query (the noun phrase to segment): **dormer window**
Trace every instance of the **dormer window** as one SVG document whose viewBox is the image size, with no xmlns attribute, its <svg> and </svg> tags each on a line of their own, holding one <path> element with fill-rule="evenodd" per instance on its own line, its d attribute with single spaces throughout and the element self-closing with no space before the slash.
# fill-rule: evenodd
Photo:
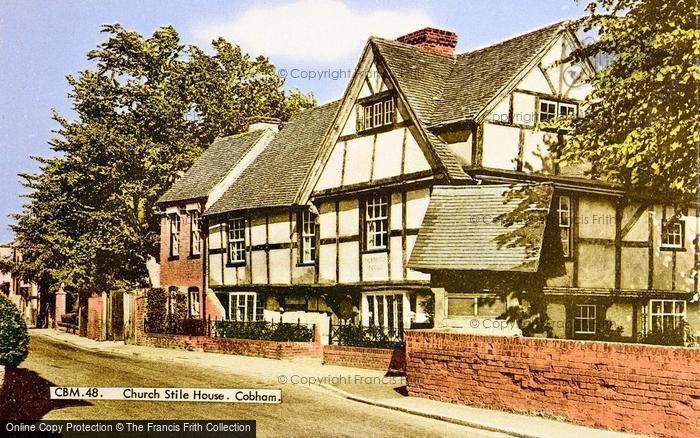
<svg viewBox="0 0 700 438">
<path fill-rule="evenodd" d="M 387 125 L 394 124 L 395 105 L 393 96 L 389 96 L 384 98 L 367 102 L 360 105 L 358 117 L 358 130 L 363 131 Z"/>
</svg>

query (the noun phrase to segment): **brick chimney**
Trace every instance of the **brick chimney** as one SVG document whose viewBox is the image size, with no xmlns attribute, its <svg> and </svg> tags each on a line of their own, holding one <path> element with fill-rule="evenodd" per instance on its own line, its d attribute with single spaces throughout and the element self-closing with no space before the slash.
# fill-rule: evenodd
<svg viewBox="0 0 700 438">
<path fill-rule="evenodd" d="M 396 41 L 418 47 L 431 52 L 445 55 L 452 56 L 457 43 L 458 36 L 453 32 L 427 27 L 400 37 Z"/>
<path fill-rule="evenodd" d="M 253 117 L 248 119 L 249 127 L 248 132 L 265 129 L 270 129 L 278 133 L 281 122 L 278 118 L 258 116 L 259 117 Z"/>
</svg>

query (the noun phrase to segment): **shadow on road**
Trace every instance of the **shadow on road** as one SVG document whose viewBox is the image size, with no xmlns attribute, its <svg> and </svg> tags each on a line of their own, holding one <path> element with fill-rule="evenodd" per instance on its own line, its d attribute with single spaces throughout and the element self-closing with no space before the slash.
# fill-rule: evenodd
<svg viewBox="0 0 700 438">
<path fill-rule="evenodd" d="M 22 368 L 9 368 L 5 369 L 5 380 L 0 391 L 0 420 L 33 420 L 40 419 L 47 413 L 55 409 L 72 406 L 87 406 L 91 404 L 81 400 L 50 400 L 50 386 L 56 386 L 33 371 Z"/>
</svg>

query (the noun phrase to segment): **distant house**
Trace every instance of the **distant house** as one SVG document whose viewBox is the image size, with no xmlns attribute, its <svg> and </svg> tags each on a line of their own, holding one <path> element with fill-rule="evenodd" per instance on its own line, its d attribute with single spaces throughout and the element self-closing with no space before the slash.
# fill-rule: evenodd
<svg viewBox="0 0 700 438">
<path fill-rule="evenodd" d="M 583 339 L 597 337 L 610 320 L 623 328 L 622 335 L 631 338 L 676 327 L 683 319 L 700 330 L 698 304 L 697 205 L 676 210 L 613 184 L 584 178 L 581 168 L 552 167 L 550 148 L 566 139 L 566 131 L 543 128 L 542 123 L 556 117 L 578 117 L 585 109 L 580 105 L 590 90 L 584 79 L 593 72 L 593 65 L 574 66 L 560 61 L 581 43 L 565 21 L 471 52 L 454 54 L 458 36 L 451 32 L 427 28 L 393 40 L 371 37 L 342 99 L 296 115 L 244 162 L 234 157 L 220 160 L 217 192 L 205 167 L 226 152 L 220 140 L 212 146 L 160 201 L 163 213 L 161 266 L 162 284 L 207 291 L 207 314 L 234 320 L 273 318 L 289 311 L 310 316 L 325 313 L 398 332 L 432 319 L 436 325 L 469 332 L 504 319 L 509 308 L 534 305 L 533 297 L 542 296 L 554 336 Z M 495 219 L 515 206 L 504 196 L 513 188 L 543 183 L 551 188 L 546 197 L 547 221 L 532 234 L 536 251 L 499 244 L 497 239 L 513 227 Z M 200 253 L 205 256 L 184 267 L 191 250 L 191 211 L 204 220 Z"/>
<path fill-rule="evenodd" d="M 35 325 L 37 320 L 39 303 L 38 300 L 38 287 L 34 284 L 28 283 L 15 276 L 10 272 L 4 272 L 0 271 L 0 292 L 4 293 L 15 303 L 29 325 Z M 8 261 L 17 262 L 21 260 L 21 253 L 11 244 L 0 244 L 0 259 Z"/>
</svg>

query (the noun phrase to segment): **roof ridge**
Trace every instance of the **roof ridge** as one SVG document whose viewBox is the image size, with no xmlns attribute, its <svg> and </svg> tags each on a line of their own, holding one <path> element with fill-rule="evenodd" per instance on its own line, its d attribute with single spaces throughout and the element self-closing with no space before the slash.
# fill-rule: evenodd
<svg viewBox="0 0 700 438">
<path fill-rule="evenodd" d="M 264 130 L 265 129 L 259 129 L 261 130 L 247 131 L 235 134 L 233 134 L 221 137 L 216 137 L 212 143 L 212 144 L 219 141 L 236 139 L 244 137 L 251 134 L 256 134 L 260 135 Z M 207 150 L 209 149 L 208 147 Z"/>
<path fill-rule="evenodd" d="M 370 41 L 378 41 L 391 44 L 399 47 L 411 49 L 416 50 L 429 55 L 438 57 L 443 58 L 455 60 L 456 55 L 450 55 L 443 53 L 434 52 L 427 50 L 421 48 L 417 46 L 382 37 L 374 36 L 370 36 Z"/>
<path fill-rule="evenodd" d="M 500 46 L 504 44 L 523 37 L 528 36 L 534 33 L 546 30 L 556 26 L 564 27 L 562 26 L 566 23 L 574 21 L 570 19 L 562 20 L 524 32 L 515 35 L 488 45 L 480 47 L 475 48 L 468 51 L 459 53 L 454 56 L 461 57 L 477 53 L 484 50 L 489 49 Z"/>
</svg>

